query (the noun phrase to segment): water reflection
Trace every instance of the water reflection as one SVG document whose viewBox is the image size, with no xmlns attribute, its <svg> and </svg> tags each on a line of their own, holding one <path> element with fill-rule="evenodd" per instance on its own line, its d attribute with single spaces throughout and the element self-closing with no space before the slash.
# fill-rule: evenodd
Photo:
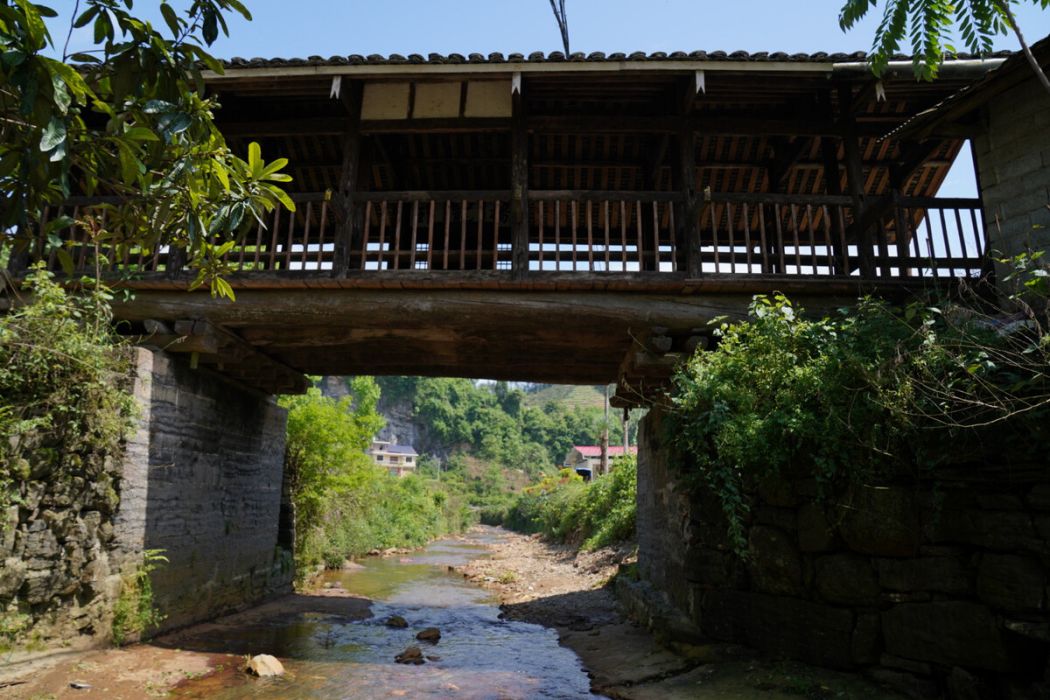
<svg viewBox="0 0 1050 700">
<path fill-rule="evenodd" d="M 495 599 L 448 569 L 477 557 L 485 551 L 481 544 L 499 539 L 498 530 L 483 529 L 466 540 L 447 540 L 434 543 L 421 552 L 400 558 L 367 559 L 361 569 L 327 573 L 325 581 L 342 585 L 351 594 L 373 599 L 371 619 L 358 621 L 317 613 L 300 613 L 220 633 L 207 642 L 213 650 L 240 650 L 248 639 L 252 648 L 276 655 L 285 661 L 288 676 L 272 680 L 246 679 L 238 673 L 221 674 L 191 683 L 178 690 L 177 697 L 214 698 L 371 698 L 394 697 L 433 698 L 591 698 L 588 679 L 574 653 L 558 645 L 555 631 L 532 624 L 500 620 Z M 414 643 L 433 659 L 421 667 L 394 664 L 394 656 Z M 443 637 L 437 645 L 415 641 L 415 633 L 426 627 L 438 627 Z M 401 615 L 410 625 L 405 629 L 390 629 L 383 623 L 390 615 Z"/>
</svg>

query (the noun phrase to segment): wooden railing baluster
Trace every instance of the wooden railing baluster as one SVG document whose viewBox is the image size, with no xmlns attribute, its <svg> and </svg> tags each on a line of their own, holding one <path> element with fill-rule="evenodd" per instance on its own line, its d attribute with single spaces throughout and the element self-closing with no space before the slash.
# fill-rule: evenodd
<svg viewBox="0 0 1050 700">
<path fill-rule="evenodd" d="M 878 280 L 922 276 L 946 279 L 986 273 L 988 246 L 978 199 L 905 197 L 893 192 L 892 209 L 869 213 L 865 222 L 872 231 L 861 241 L 846 241 L 847 222 L 856 218 L 850 196 L 708 193 L 695 213 L 703 241 L 703 268 L 721 275 L 851 277 L 866 253 Z M 416 270 L 466 270 L 497 274 L 515 270 L 513 243 L 508 253 L 506 235 L 513 232 L 509 215 L 510 191 L 428 192 L 354 192 L 349 198 L 357 207 L 359 232 L 345 261 L 352 270 L 409 273 Z M 538 272 L 690 274 L 679 257 L 675 218 L 683 215 L 676 192 L 531 191 L 526 194 L 528 226 L 528 268 Z M 293 196 L 301 205 L 296 213 L 274 210 L 268 233 L 258 224 L 224 257 L 243 273 L 279 274 L 330 268 L 336 259 L 327 202 L 321 193 Z M 163 244 L 104 246 L 96 253 L 84 228 L 72 226 L 59 232 L 79 274 L 93 270 L 95 255 L 108 255 L 107 268 L 173 277 L 180 265 L 178 251 Z M 43 259 L 56 269 L 58 256 L 42 235 L 48 219 L 69 210 L 78 219 L 91 212 L 96 200 L 71 198 L 61 207 L 45 210 L 39 229 L 34 228 L 30 258 Z M 453 233 L 458 215 L 458 267 Z"/>
</svg>

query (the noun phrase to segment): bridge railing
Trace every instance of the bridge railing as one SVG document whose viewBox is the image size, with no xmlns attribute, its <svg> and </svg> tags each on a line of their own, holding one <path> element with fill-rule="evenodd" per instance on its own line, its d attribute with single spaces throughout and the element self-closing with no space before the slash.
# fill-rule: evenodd
<svg viewBox="0 0 1050 700">
<path fill-rule="evenodd" d="M 527 261 L 527 273 L 677 273 L 728 276 L 763 275 L 826 278 L 953 278 L 978 276 L 986 270 L 988 247 L 980 200 L 888 196 L 869 200 L 858 217 L 851 197 L 705 193 L 689 208 L 675 192 L 534 191 L 527 193 L 527 254 L 516 257 L 510 191 L 360 193 L 354 196 L 349 223 L 327 193 L 296 194 L 297 211 L 276 210 L 236 240 L 223 257 L 234 273 L 299 276 L 431 271 L 514 271 L 514 260 Z M 65 206 L 46 211 L 27 259 L 46 260 L 50 269 L 78 274 L 177 275 L 185 267 L 180 255 L 160 240 L 149 246 L 125 245 L 108 226 L 107 199 L 73 198 Z M 74 223 L 53 225 L 65 216 Z"/>
<path fill-rule="evenodd" d="M 975 277 L 984 273 L 987 262 L 987 239 L 983 222 L 982 205 L 980 199 L 910 198 L 892 196 L 869 203 L 865 214 L 857 218 L 851 197 L 758 194 L 754 195 L 714 194 L 707 196 L 699 211 L 700 267 L 702 274 L 778 274 L 795 276 L 891 278 L 904 277 Z"/>
<path fill-rule="evenodd" d="M 651 192 L 530 191 L 530 197 L 529 271 L 608 272 L 675 272 L 679 267 L 675 230 L 675 205 L 679 198 L 674 193 Z"/>
</svg>

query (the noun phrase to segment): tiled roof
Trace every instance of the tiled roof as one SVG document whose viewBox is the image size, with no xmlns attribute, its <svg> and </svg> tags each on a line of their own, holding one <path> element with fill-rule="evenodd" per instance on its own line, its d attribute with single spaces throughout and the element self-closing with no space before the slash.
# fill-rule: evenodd
<svg viewBox="0 0 1050 700">
<path fill-rule="evenodd" d="M 696 51 L 611 53 L 595 52 L 588 53 L 576 52 L 566 57 L 563 52 L 555 51 L 550 53 L 534 52 L 528 54 L 512 53 L 426 54 L 410 54 L 406 56 L 398 54 L 383 55 L 379 54 L 297 58 L 234 58 L 223 61 L 227 68 L 243 68 L 360 65 L 409 65 L 563 63 L 644 62 L 679 61 L 823 63 L 861 62 L 867 60 L 866 52 L 840 53 L 817 52 L 813 53 Z M 990 54 L 984 57 L 1003 57 L 1011 55 L 1009 51 Z M 960 53 L 956 58 L 963 60 L 977 57 Z M 899 55 L 892 60 L 912 60 L 909 56 Z"/>
<path fill-rule="evenodd" d="M 585 457 L 601 457 L 601 450 L 600 446 L 587 445 L 589 446 L 575 446 L 572 448 Z M 608 454 L 610 457 L 621 456 L 625 453 L 623 446 L 610 446 L 608 448 Z M 637 454 L 637 446 L 630 446 L 630 454 Z"/>
<path fill-rule="evenodd" d="M 385 449 L 384 452 L 392 454 L 398 454 L 414 456 L 419 455 L 412 446 L 397 445 L 391 445 Z"/>
</svg>

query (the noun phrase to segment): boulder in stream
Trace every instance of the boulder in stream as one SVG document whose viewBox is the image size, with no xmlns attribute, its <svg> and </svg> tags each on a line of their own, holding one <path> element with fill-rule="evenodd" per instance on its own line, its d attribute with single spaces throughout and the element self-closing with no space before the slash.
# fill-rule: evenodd
<svg viewBox="0 0 1050 700">
<path fill-rule="evenodd" d="M 402 664 L 423 665 L 425 662 L 421 649 L 417 646 L 408 646 L 401 654 L 398 654 L 395 658 L 395 662 Z"/>
<path fill-rule="evenodd" d="M 391 615 L 384 623 L 387 627 L 399 629 L 408 628 L 408 622 L 402 616 L 396 615 Z"/>
<path fill-rule="evenodd" d="M 280 676 L 285 673 L 283 666 L 280 661 L 271 655 L 265 654 L 259 654 L 251 657 L 248 661 L 245 669 L 247 673 L 260 677 L 271 677 Z"/>
<path fill-rule="evenodd" d="M 435 644 L 441 639 L 441 634 L 439 629 L 435 627 L 429 627 L 419 632 L 416 636 L 417 640 L 435 643 Z"/>
</svg>

